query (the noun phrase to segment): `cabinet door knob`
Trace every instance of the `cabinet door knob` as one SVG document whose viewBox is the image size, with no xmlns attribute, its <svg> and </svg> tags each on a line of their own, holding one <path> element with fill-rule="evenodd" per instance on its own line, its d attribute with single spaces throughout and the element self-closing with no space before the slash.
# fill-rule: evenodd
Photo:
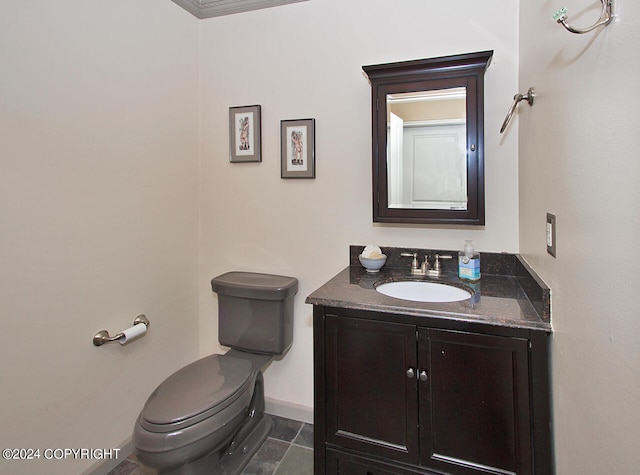
<svg viewBox="0 0 640 475">
<path fill-rule="evenodd" d="M 427 372 L 424 370 L 423 370 L 419 373 L 419 377 L 420 381 L 427 381 L 428 377 Z"/>
<path fill-rule="evenodd" d="M 413 368 L 409 368 L 406 372 L 406 374 L 409 379 L 413 379 L 415 375 L 415 370 Z"/>
</svg>

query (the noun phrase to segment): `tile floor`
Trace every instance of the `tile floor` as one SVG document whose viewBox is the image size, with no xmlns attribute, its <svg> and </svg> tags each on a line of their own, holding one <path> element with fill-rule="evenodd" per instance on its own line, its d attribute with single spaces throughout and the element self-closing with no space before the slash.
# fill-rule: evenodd
<svg viewBox="0 0 640 475">
<path fill-rule="evenodd" d="M 243 471 L 241 475 L 313 475 L 313 425 L 276 416 L 271 416 L 274 424 L 270 435 Z M 157 470 L 142 465 L 135 457 L 135 455 L 131 455 L 112 470 L 108 475 L 157 475 Z"/>
</svg>

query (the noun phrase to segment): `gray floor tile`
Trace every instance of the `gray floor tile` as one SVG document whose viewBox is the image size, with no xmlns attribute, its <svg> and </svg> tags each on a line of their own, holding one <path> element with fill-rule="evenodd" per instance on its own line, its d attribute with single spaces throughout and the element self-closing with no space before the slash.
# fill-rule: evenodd
<svg viewBox="0 0 640 475">
<path fill-rule="evenodd" d="M 136 463 L 137 468 L 132 471 L 130 475 L 157 475 L 158 473 L 157 469 L 145 466 L 138 460 L 135 454 L 131 454 L 127 459 Z"/>
<path fill-rule="evenodd" d="M 297 436 L 294 440 L 293 443 L 297 445 L 303 446 L 309 448 L 313 448 L 313 425 L 305 423 Z"/>
<path fill-rule="evenodd" d="M 276 416 L 271 416 L 273 421 L 273 427 L 270 436 L 273 438 L 290 442 L 296 437 L 303 424 L 302 422 L 286 419 Z"/>
<path fill-rule="evenodd" d="M 129 475 L 137 469 L 139 465 L 135 462 L 127 459 L 125 459 L 114 468 L 110 471 L 109 471 L 107 475 Z"/>
<path fill-rule="evenodd" d="M 253 457 L 248 465 L 242 470 L 242 475 L 273 475 L 278 465 L 285 455 L 290 445 L 289 443 L 276 439 L 268 438 L 263 445 Z"/>
<path fill-rule="evenodd" d="M 140 464 L 132 473 L 131 471 L 131 475 L 157 475 L 158 471 L 157 470 Z"/>
<path fill-rule="evenodd" d="M 274 475 L 313 475 L 313 450 L 295 445 L 292 445 L 277 469 Z"/>
</svg>

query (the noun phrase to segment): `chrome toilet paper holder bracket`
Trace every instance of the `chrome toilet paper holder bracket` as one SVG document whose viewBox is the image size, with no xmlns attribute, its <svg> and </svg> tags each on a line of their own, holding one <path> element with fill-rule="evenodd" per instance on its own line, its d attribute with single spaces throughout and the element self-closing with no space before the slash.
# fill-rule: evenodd
<svg viewBox="0 0 640 475">
<path fill-rule="evenodd" d="M 108 330 L 101 330 L 94 335 L 93 340 L 93 346 L 102 346 L 103 344 L 118 341 L 125 336 L 124 332 L 121 332 L 113 336 L 110 336 Z M 136 317 L 133 322 L 133 326 L 141 324 L 145 325 L 145 329 L 149 327 L 150 323 L 146 316 L 142 314 Z"/>
</svg>

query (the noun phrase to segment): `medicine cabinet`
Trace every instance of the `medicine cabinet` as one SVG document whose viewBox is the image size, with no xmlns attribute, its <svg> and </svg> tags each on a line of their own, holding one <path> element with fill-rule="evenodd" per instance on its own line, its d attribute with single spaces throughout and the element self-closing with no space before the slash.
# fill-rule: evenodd
<svg viewBox="0 0 640 475">
<path fill-rule="evenodd" d="M 392 223 L 485 225 L 484 173 L 484 74 L 494 51 L 485 51 L 473 53 L 409 61 L 363 66 L 371 84 L 372 98 L 373 221 Z"/>
</svg>

